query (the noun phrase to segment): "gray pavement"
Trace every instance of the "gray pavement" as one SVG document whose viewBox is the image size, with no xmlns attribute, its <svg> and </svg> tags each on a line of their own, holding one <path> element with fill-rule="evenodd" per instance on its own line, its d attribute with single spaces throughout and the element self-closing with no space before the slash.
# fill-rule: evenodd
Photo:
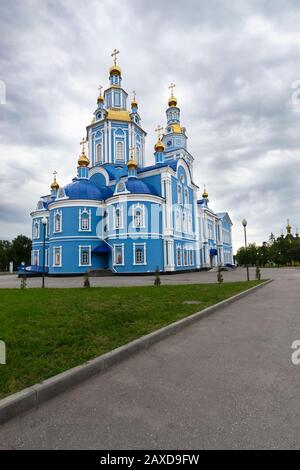
<svg viewBox="0 0 300 470">
<path fill-rule="evenodd" d="M 300 365 L 296 366 L 291 363 L 291 343 L 300 337 L 299 307 L 300 303 L 300 269 L 279 269 L 273 275 L 275 281 L 261 289 L 132 357 L 104 373 L 53 399 L 37 409 L 18 417 L 2 426 L 0 430 L 0 448 L 35 449 L 148 449 L 208 449 L 275 448 L 294 449 L 300 447 Z"/>
<path fill-rule="evenodd" d="M 140 276 L 116 276 L 94 277 L 90 277 L 90 283 L 92 287 L 109 286 L 126 286 L 149 285 L 153 285 L 154 279 L 154 275 L 145 275 Z M 203 271 L 199 272 L 195 272 L 161 275 L 162 284 L 172 285 L 176 284 L 195 283 L 208 283 L 217 282 L 217 272 L 210 272 Z M 45 283 L 46 287 L 64 288 L 65 287 L 83 287 L 83 277 L 52 277 L 46 278 Z M 284 277 L 289 276 L 288 272 L 299 271 L 299 268 L 291 268 L 287 269 L 281 268 L 279 269 L 262 269 L 262 274 L 263 278 Z M 15 274 L 0 275 L 0 288 L 20 288 L 20 280 Z M 246 272 L 244 268 L 238 268 L 238 269 L 222 273 L 225 282 L 238 281 L 246 279 Z M 27 285 L 28 288 L 41 286 L 42 278 L 27 278 Z M 255 268 L 250 268 L 250 278 L 255 280 Z"/>
</svg>

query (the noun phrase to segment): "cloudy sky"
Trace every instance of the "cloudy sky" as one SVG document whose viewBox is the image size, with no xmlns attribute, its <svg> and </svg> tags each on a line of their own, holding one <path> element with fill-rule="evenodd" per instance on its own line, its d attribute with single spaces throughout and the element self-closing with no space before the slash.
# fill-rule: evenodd
<svg viewBox="0 0 300 470">
<path fill-rule="evenodd" d="M 10 239 L 20 233 L 30 236 L 30 212 L 36 205 L 39 196 L 48 193 L 53 170 L 57 170 L 60 185 L 66 185 L 76 173 L 76 162 L 80 149 L 79 143 L 95 109 L 98 85 L 107 86 L 111 52 L 115 47 L 120 50 L 119 61 L 123 71 L 123 84 L 126 91 L 136 90 L 143 125 L 147 133 L 147 163 L 152 163 L 156 124 L 165 124 L 165 111 L 171 80 L 177 84 L 175 92 L 181 111 L 181 122 L 187 129 L 189 150 L 195 157 L 194 180 L 202 188 L 206 183 L 212 208 L 217 211 L 227 210 L 233 219 L 235 249 L 243 243 L 241 219 L 247 217 L 249 241 L 263 242 L 272 230 L 278 235 L 289 217 L 293 228 L 300 226 L 299 173 L 300 139 L 300 2 L 289 0 L 252 1 L 180 0 L 85 0 L 0 0 L 0 160 L 0 238 Z M 3 92 L 4 84 L 6 89 L 5 105 Z"/>
</svg>

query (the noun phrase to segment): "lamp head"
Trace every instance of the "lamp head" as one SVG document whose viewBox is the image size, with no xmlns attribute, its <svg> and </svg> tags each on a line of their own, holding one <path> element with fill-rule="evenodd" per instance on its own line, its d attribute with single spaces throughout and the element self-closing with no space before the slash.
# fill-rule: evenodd
<svg viewBox="0 0 300 470">
<path fill-rule="evenodd" d="M 45 217 L 43 217 L 41 221 L 42 221 L 42 223 L 44 226 L 47 225 L 47 218 Z"/>
<path fill-rule="evenodd" d="M 245 228 L 247 225 L 247 220 L 245 219 L 242 220 L 242 224 Z"/>
</svg>

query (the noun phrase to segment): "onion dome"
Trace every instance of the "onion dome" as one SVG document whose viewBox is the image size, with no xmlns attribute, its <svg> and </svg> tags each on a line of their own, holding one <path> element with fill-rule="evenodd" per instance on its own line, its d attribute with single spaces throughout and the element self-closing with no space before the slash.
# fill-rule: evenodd
<svg viewBox="0 0 300 470">
<path fill-rule="evenodd" d="M 82 146 L 82 150 L 81 154 L 78 159 L 78 166 L 81 167 L 87 167 L 89 164 L 89 160 L 87 156 L 85 154 L 85 150 L 84 146 L 86 142 L 86 139 L 85 141 L 84 137 L 80 143 Z"/>
<path fill-rule="evenodd" d="M 87 167 L 89 164 L 89 160 L 86 155 L 85 156 L 84 149 L 78 159 L 78 166 L 83 167 Z"/>
<path fill-rule="evenodd" d="M 127 166 L 128 170 L 136 170 L 138 166 L 138 162 L 134 159 L 133 151 L 134 149 L 131 145 L 130 150 L 130 158 L 128 162 L 127 161 Z"/>
<path fill-rule="evenodd" d="M 56 170 L 54 173 L 54 179 L 50 186 L 51 190 L 56 191 L 59 189 L 59 185 L 56 180 Z"/>
<path fill-rule="evenodd" d="M 105 199 L 109 197 L 113 194 L 111 189 L 106 187 L 99 187 L 94 184 L 88 180 L 76 179 L 73 182 L 69 184 L 64 188 L 66 196 L 70 199 L 74 199 L 97 200 L 101 200 Z"/>
<path fill-rule="evenodd" d="M 129 161 L 128 160 L 127 166 L 128 170 L 133 170 L 137 169 L 138 165 L 138 163 L 133 157 L 132 155 Z"/>
<path fill-rule="evenodd" d="M 177 106 L 177 99 L 176 97 L 172 95 L 169 99 L 168 102 L 169 107 Z"/>
<path fill-rule="evenodd" d="M 121 76 L 122 71 L 120 67 L 116 64 L 115 64 L 111 66 L 109 72 L 110 75 L 117 75 Z"/>
<path fill-rule="evenodd" d="M 208 198 L 208 193 L 204 184 L 204 189 L 202 195 L 203 198 L 206 199 Z"/>
<path fill-rule="evenodd" d="M 291 230 L 292 228 L 289 222 L 289 220 L 287 220 L 287 227 L 286 225 L 287 234 L 291 234 Z"/>
<path fill-rule="evenodd" d="M 97 99 L 97 102 L 98 104 L 102 102 L 104 102 L 104 98 L 100 93 Z"/>
<path fill-rule="evenodd" d="M 135 98 L 133 99 L 132 99 L 131 103 L 131 107 L 135 107 L 134 106 L 138 107 L 138 104 Z"/>
<path fill-rule="evenodd" d="M 155 188 L 151 185 L 140 180 L 136 178 L 129 178 L 126 184 L 126 187 L 129 192 L 133 194 L 142 194 L 157 195 L 157 192 Z"/>
<path fill-rule="evenodd" d="M 154 147 L 155 151 L 158 152 L 164 152 L 165 147 L 164 146 L 163 142 L 159 139 L 161 138 L 159 138 Z"/>
</svg>

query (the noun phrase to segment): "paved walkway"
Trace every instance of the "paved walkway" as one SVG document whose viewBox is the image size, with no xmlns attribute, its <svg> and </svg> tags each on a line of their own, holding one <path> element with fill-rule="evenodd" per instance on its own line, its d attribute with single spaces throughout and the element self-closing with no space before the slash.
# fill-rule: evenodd
<svg viewBox="0 0 300 470">
<path fill-rule="evenodd" d="M 154 275 L 144 275 L 142 276 L 117 276 L 91 277 L 90 282 L 92 287 L 103 286 L 125 286 L 148 285 L 153 285 L 154 281 Z M 208 283 L 217 282 L 217 272 L 210 272 L 202 271 L 200 272 L 195 272 L 161 275 L 162 284 L 174 285 L 174 284 L 197 283 Z M 55 287 L 59 288 L 68 287 L 83 287 L 83 277 L 50 277 L 45 279 L 45 283 L 46 287 Z M 230 271 L 222 272 L 223 277 L 225 282 L 244 280 L 246 279 L 246 271 L 243 267 Z M 8 275 L 0 275 L 0 288 L 20 288 L 20 279 L 15 275 Z M 297 268 L 286 269 L 265 269 L 261 271 L 264 278 L 276 278 L 288 275 L 289 271 L 300 270 Z M 41 287 L 42 278 L 27 278 L 27 287 Z M 255 268 L 250 268 L 250 275 L 251 279 L 255 279 Z"/>
<path fill-rule="evenodd" d="M 123 449 L 149 448 L 154 449 L 265 448 L 283 448 L 292 449 L 300 447 L 300 367 L 291 363 L 291 344 L 296 339 L 300 339 L 300 269 L 279 269 L 275 281 L 252 294 L 130 358 L 106 372 L 51 400 L 36 410 L 31 411 L 2 426 L 0 430 L 0 447 L 24 449 Z"/>
</svg>

